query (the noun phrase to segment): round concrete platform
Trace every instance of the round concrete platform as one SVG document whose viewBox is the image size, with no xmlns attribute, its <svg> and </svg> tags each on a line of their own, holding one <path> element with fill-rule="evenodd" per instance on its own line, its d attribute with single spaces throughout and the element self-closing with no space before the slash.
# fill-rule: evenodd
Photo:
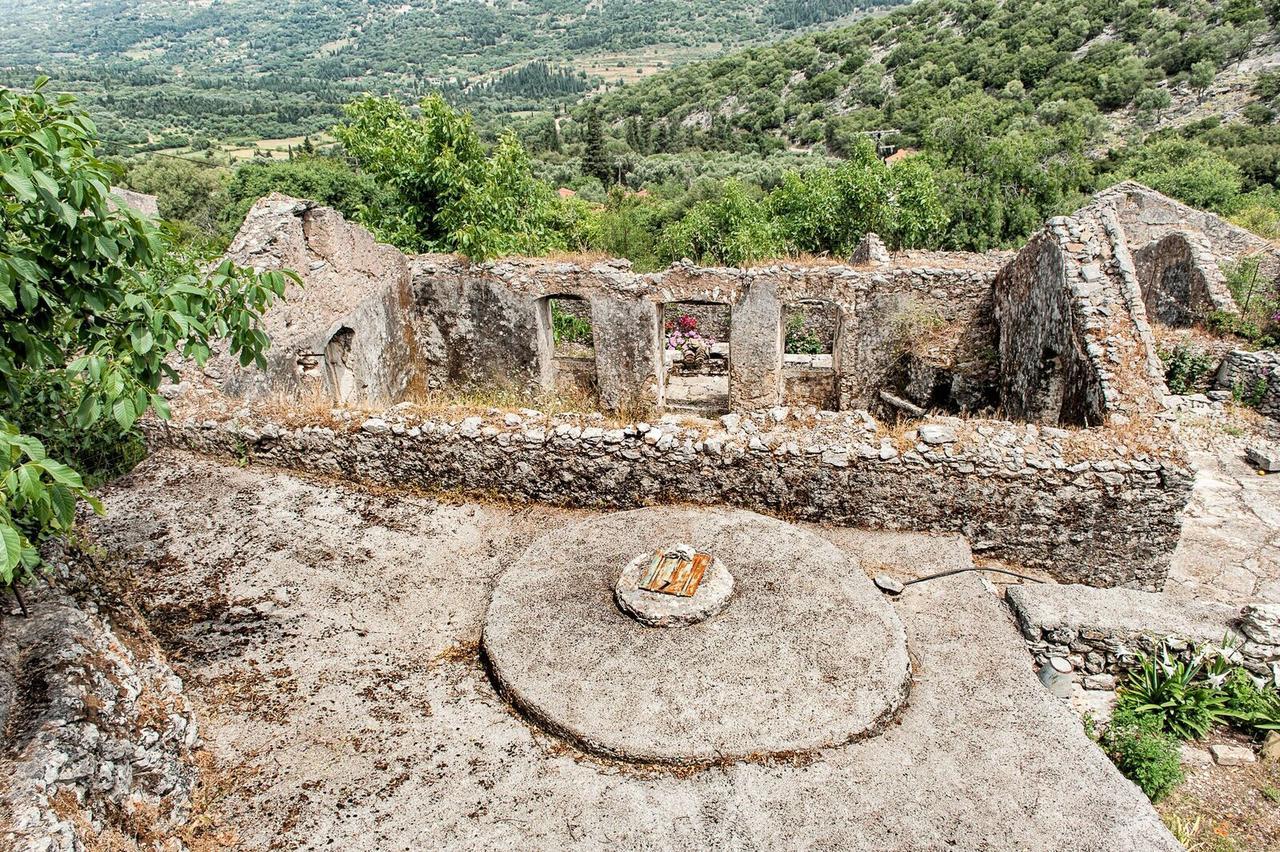
<svg viewBox="0 0 1280 852">
<path fill-rule="evenodd" d="M 500 691 L 536 723 L 590 751 L 630 761 L 692 764 L 796 754 L 839 745 L 878 732 L 906 698 L 910 669 L 904 632 L 898 617 L 859 568 L 824 538 L 789 524 L 745 511 L 662 507 L 624 512 L 584 521 L 542 536 L 497 580 L 485 621 L 482 644 Z M 734 593 L 722 611 L 705 621 L 675 629 L 650 628 L 621 613 L 613 600 L 620 569 L 641 553 L 671 541 L 687 542 L 733 566 Z"/>
</svg>

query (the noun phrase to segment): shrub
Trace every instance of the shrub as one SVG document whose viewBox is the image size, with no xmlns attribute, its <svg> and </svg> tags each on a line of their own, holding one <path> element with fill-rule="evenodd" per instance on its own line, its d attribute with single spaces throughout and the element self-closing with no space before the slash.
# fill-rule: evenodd
<svg viewBox="0 0 1280 852">
<path fill-rule="evenodd" d="M 1177 739 L 1161 731 L 1158 717 L 1118 708 L 1112 720 L 1101 729 L 1098 740 L 1100 746 L 1125 777 L 1132 781 L 1154 802 L 1165 796 L 1183 780 Z"/>
<path fill-rule="evenodd" d="M 556 346 L 564 344 L 577 344 L 585 346 L 593 346 L 593 339 L 592 328 L 589 321 L 563 311 L 553 301 L 552 306 L 552 323 L 553 341 Z"/>
<path fill-rule="evenodd" d="M 824 348 L 822 341 L 814 331 L 805 329 L 805 316 L 801 313 L 794 313 L 788 316 L 786 327 L 784 351 L 789 354 L 803 354 L 812 355 L 823 354 Z"/>
<path fill-rule="evenodd" d="M 1162 647 L 1157 655 L 1139 657 L 1139 664 L 1119 691 L 1117 711 L 1154 720 L 1160 730 L 1181 740 L 1200 739 L 1215 725 L 1230 718 L 1224 693 L 1202 678 L 1202 662 L 1188 663 L 1171 659 L 1167 647 Z"/>
<path fill-rule="evenodd" d="M 1177 395 L 1193 393 L 1199 390 L 1201 379 L 1214 367 L 1214 360 L 1211 355 L 1194 347 L 1180 343 L 1171 353 L 1163 353 L 1162 357 L 1166 368 L 1166 379 L 1170 392 Z"/>
</svg>

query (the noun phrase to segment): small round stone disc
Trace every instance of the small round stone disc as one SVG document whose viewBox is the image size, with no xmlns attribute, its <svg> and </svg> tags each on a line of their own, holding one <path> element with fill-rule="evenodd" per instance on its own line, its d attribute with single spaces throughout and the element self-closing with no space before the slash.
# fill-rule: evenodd
<svg viewBox="0 0 1280 852">
<path fill-rule="evenodd" d="M 634 559 L 623 568 L 615 585 L 615 601 L 621 610 L 641 623 L 651 627 L 667 628 L 688 626 L 705 620 L 718 613 L 728 602 L 733 590 L 734 577 L 718 558 L 713 558 L 694 594 L 690 597 L 652 591 L 640 587 L 640 582 L 651 562 L 653 553 L 644 553 Z"/>
<path fill-rule="evenodd" d="M 803 753 L 844 744 L 880 732 L 906 698 L 911 673 L 904 630 L 893 609 L 854 562 L 826 539 L 799 527 L 750 512 L 716 508 L 659 507 L 605 515 L 560 528 L 541 537 L 496 581 L 483 630 L 482 646 L 501 694 L 534 723 L 588 751 L 629 761 L 698 764 Z M 717 616 L 676 629 L 652 629 L 624 613 L 614 602 L 620 567 L 663 542 L 686 542 L 732 567 L 733 594 Z"/>
</svg>

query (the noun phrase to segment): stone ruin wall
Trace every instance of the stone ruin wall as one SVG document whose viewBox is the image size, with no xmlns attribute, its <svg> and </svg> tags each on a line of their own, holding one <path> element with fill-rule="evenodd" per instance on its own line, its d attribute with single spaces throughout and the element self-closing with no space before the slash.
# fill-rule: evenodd
<svg viewBox="0 0 1280 852">
<path fill-rule="evenodd" d="M 1188 236 L 1206 248 L 1214 262 L 1208 265 L 1214 269 L 1222 262 L 1236 262 L 1243 258 L 1256 255 L 1262 258 L 1261 269 L 1272 276 L 1280 275 L 1280 250 L 1272 243 L 1212 213 L 1195 209 L 1135 182 L 1124 181 L 1098 193 L 1095 200 L 1113 208 L 1132 245 L 1147 246 L 1174 234 Z"/>
<path fill-rule="evenodd" d="M 1246 400 L 1265 416 L 1280 420 L 1280 351 L 1252 351 L 1236 350 L 1229 353 L 1223 360 L 1216 378 L 1217 388 L 1228 390 Z"/>
<path fill-rule="evenodd" d="M 611 261 L 585 267 L 576 263 L 517 259 L 473 266 L 452 256 L 421 256 L 411 259 L 423 360 L 430 387 L 505 382 L 554 387 L 552 346 L 546 312 L 547 297 L 577 297 L 590 304 L 597 383 L 602 408 L 616 410 L 632 399 L 643 398 L 663 404 L 661 306 L 674 303 L 707 303 L 729 305 L 729 409 L 747 411 L 795 401 L 785 398 L 783 334 L 787 306 L 814 301 L 835 309 L 837 329 L 830 379 L 839 408 L 872 407 L 897 368 L 904 342 L 895 338 L 911 313 L 928 313 L 942 323 L 978 324 L 985 315 L 988 323 L 964 339 L 989 339 L 994 332 L 981 307 L 988 299 L 996 262 L 982 255 L 956 266 L 953 256 L 921 254 L 887 268 L 783 265 L 746 269 L 706 268 L 678 264 L 661 273 L 636 275 L 625 262 Z"/>
<path fill-rule="evenodd" d="M 796 519 L 877 528 L 965 534 L 976 552 L 1042 569 L 1062 581 L 1159 590 L 1180 534 L 1180 513 L 1189 496 L 1192 475 L 1180 462 L 1085 434 L 1048 427 L 948 418 L 924 423 L 897 439 L 863 412 L 825 412 L 799 420 L 785 408 L 744 416 L 733 414 L 707 427 L 638 424 L 614 427 L 600 415 L 550 417 L 531 410 L 450 419 L 416 414 L 407 404 L 377 416 L 293 428 L 244 414 L 216 419 L 185 418 L 146 426 L 150 443 L 393 486 L 444 489 L 592 508 L 621 509 L 664 503 L 727 504 Z"/>
<path fill-rule="evenodd" d="M 1210 307 L 1229 307 L 1203 232 L 1155 228 L 1150 210 L 1167 211 L 1163 197 L 1135 185 L 1049 223 L 1015 256 L 916 252 L 888 256 L 869 242 L 857 266 L 780 264 L 742 270 L 677 264 L 660 273 L 636 274 L 627 261 L 580 262 L 525 258 L 476 264 L 448 255 L 403 256 L 326 208 L 276 195 L 258 203 L 232 249 L 237 261 L 302 270 L 307 287 L 267 315 L 274 346 L 270 376 L 251 380 L 214 372 L 196 378 L 234 396 L 257 397 L 266 389 L 372 406 L 421 400 L 419 393 L 494 386 L 553 392 L 565 379 L 593 382 L 601 411 L 661 411 L 664 404 L 663 310 L 676 302 L 729 306 L 728 407 L 746 428 L 782 406 L 805 409 L 807 418 L 864 417 L 867 410 L 992 412 L 1050 427 L 1159 422 L 1168 397 L 1148 315 L 1177 308 L 1197 317 Z M 518 420 L 439 423 L 363 429 L 202 428 L 197 422 L 153 433 L 156 440 L 220 453 L 246 448 L 262 460 L 376 481 L 497 492 L 572 504 L 620 507 L 663 501 L 723 502 L 811 519 L 876 527 L 964 532 L 978 549 L 1043 568 L 1062 580 L 1160 589 L 1189 493 L 1189 479 L 1173 440 L 1162 433 L 1141 439 L 1159 458 L 1111 453 L 1105 430 L 1085 433 L 1096 444 L 1067 459 L 1062 448 L 1023 447 L 1023 426 L 984 421 L 995 455 L 961 453 L 953 441 L 900 451 L 878 438 L 816 443 L 791 421 L 773 444 L 750 432 L 707 440 L 676 427 L 611 429 L 583 423 L 532 428 Z M 807 370 L 800 380 L 784 358 L 783 335 L 788 307 L 810 301 L 832 308 L 836 338 L 828 370 Z M 551 332 L 549 299 L 580 299 L 573 309 L 591 319 L 593 347 L 589 357 L 557 358 Z M 333 364 L 336 336 L 343 336 L 343 370 Z M 844 415 L 815 410 L 825 398 Z"/>
<path fill-rule="evenodd" d="M 1275 604 L 1247 605 L 1242 608 L 1216 602 L 1148 595 L 1126 589 L 1100 589 L 1066 585 L 1024 584 L 1009 586 L 1006 599 L 1031 652 L 1041 667 L 1054 657 L 1066 658 L 1082 676 L 1123 675 L 1139 662 L 1139 653 L 1151 654 L 1163 647 L 1184 660 L 1191 660 L 1202 646 L 1229 647 L 1236 660 L 1257 677 L 1274 677 L 1280 662 L 1280 632 L 1276 630 Z"/>
<path fill-rule="evenodd" d="M 839 409 L 879 407 L 879 390 L 902 383 L 904 352 L 914 317 L 956 329 L 942 362 L 969 384 L 961 398 L 990 406 L 994 381 L 991 281 L 1008 254 L 908 253 L 856 267 L 786 264 L 748 269 L 705 268 L 680 263 L 661 273 L 635 274 L 626 261 L 583 263 L 512 259 L 476 265 L 453 255 L 404 256 L 328 208 L 274 194 L 255 205 L 228 255 L 239 262 L 259 267 L 297 269 L 305 286 L 290 286 L 285 302 L 267 314 L 266 330 L 273 340 L 266 376 L 218 358 L 199 380 L 241 397 L 321 395 L 347 403 L 395 402 L 421 391 L 496 385 L 553 392 L 559 368 L 551 337 L 549 297 L 585 299 L 594 331 L 593 374 L 601 409 L 614 410 L 664 404 L 662 306 L 684 302 L 729 305 L 729 410 L 747 411 L 824 395 Z M 783 327 L 789 306 L 814 302 L 833 311 L 836 333 L 830 368 L 808 369 L 805 382 L 789 383 L 783 352 Z M 811 391 L 813 382 L 831 392 Z"/>
<path fill-rule="evenodd" d="M 315 392 L 345 402 L 392 403 L 422 391 L 493 386 L 548 392 L 565 385 L 592 384 L 601 409 L 613 411 L 665 406 L 663 308 L 680 302 L 728 307 L 728 410 L 746 412 L 781 404 L 828 403 L 833 410 L 880 409 L 885 391 L 907 398 L 906 410 L 998 411 L 1011 418 L 1054 424 L 1092 426 L 1160 414 L 1167 392 L 1150 322 L 1201 321 L 1210 311 L 1234 309 L 1204 232 L 1151 225 L 1179 205 L 1142 187 L 1121 184 L 1071 216 L 1055 218 L 1016 255 L 909 252 L 891 256 L 868 250 L 861 266 L 779 264 L 749 269 L 706 268 L 679 263 L 662 272 L 637 275 L 626 261 L 581 262 L 517 259 L 475 264 L 450 255 L 403 256 L 331 210 L 278 195 L 262 200 L 251 212 L 230 254 L 243 263 L 299 269 L 306 285 L 268 315 L 268 330 L 275 342 L 266 379 L 234 369 L 212 377 L 233 395 Z M 786 364 L 783 341 L 787 312 L 800 303 L 824 305 L 834 317 L 835 339 L 829 366 L 799 370 Z M 574 308 L 591 318 L 594 348 L 586 358 L 556 358 L 548 299 L 583 299 Z"/>
</svg>

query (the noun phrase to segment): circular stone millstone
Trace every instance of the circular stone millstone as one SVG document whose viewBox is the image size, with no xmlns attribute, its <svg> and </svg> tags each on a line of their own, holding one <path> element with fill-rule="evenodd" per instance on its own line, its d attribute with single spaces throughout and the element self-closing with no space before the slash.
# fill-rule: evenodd
<svg viewBox="0 0 1280 852">
<path fill-rule="evenodd" d="M 733 592 L 734 578 L 719 559 L 713 556 L 711 564 L 706 570 L 701 582 L 692 596 L 681 596 L 650 591 L 639 587 L 639 582 L 653 559 L 653 552 L 647 552 L 635 558 L 622 569 L 615 585 L 614 595 L 617 605 L 626 613 L 641 623 L 651 627 L 668 628 L 688 626 L 705 620 L 716 614 L 725 606 Z"/>
<path fill-rule="evenodd" d="M 910 673 L 904 630 L 894 611 L 855 564 L 827 540 L 795 526 L 746 511 L 662 507 L 623 512 L 589 520 L 543 535 L 497 580 L 484 624 L 483 647 L 499 689 L 513 704 L 541 726 L 593 752 L 630 761 L 692 764 L 796 754 L 839 745 L 879 731 L 906 698 Z M 650 629 L 622 613 L 613 601 L 619 567 L 660 543 L 685 541 L 733 566 L 735 585 L 731 602 L 714 618 L 676 630 Z"/>
</svg>

